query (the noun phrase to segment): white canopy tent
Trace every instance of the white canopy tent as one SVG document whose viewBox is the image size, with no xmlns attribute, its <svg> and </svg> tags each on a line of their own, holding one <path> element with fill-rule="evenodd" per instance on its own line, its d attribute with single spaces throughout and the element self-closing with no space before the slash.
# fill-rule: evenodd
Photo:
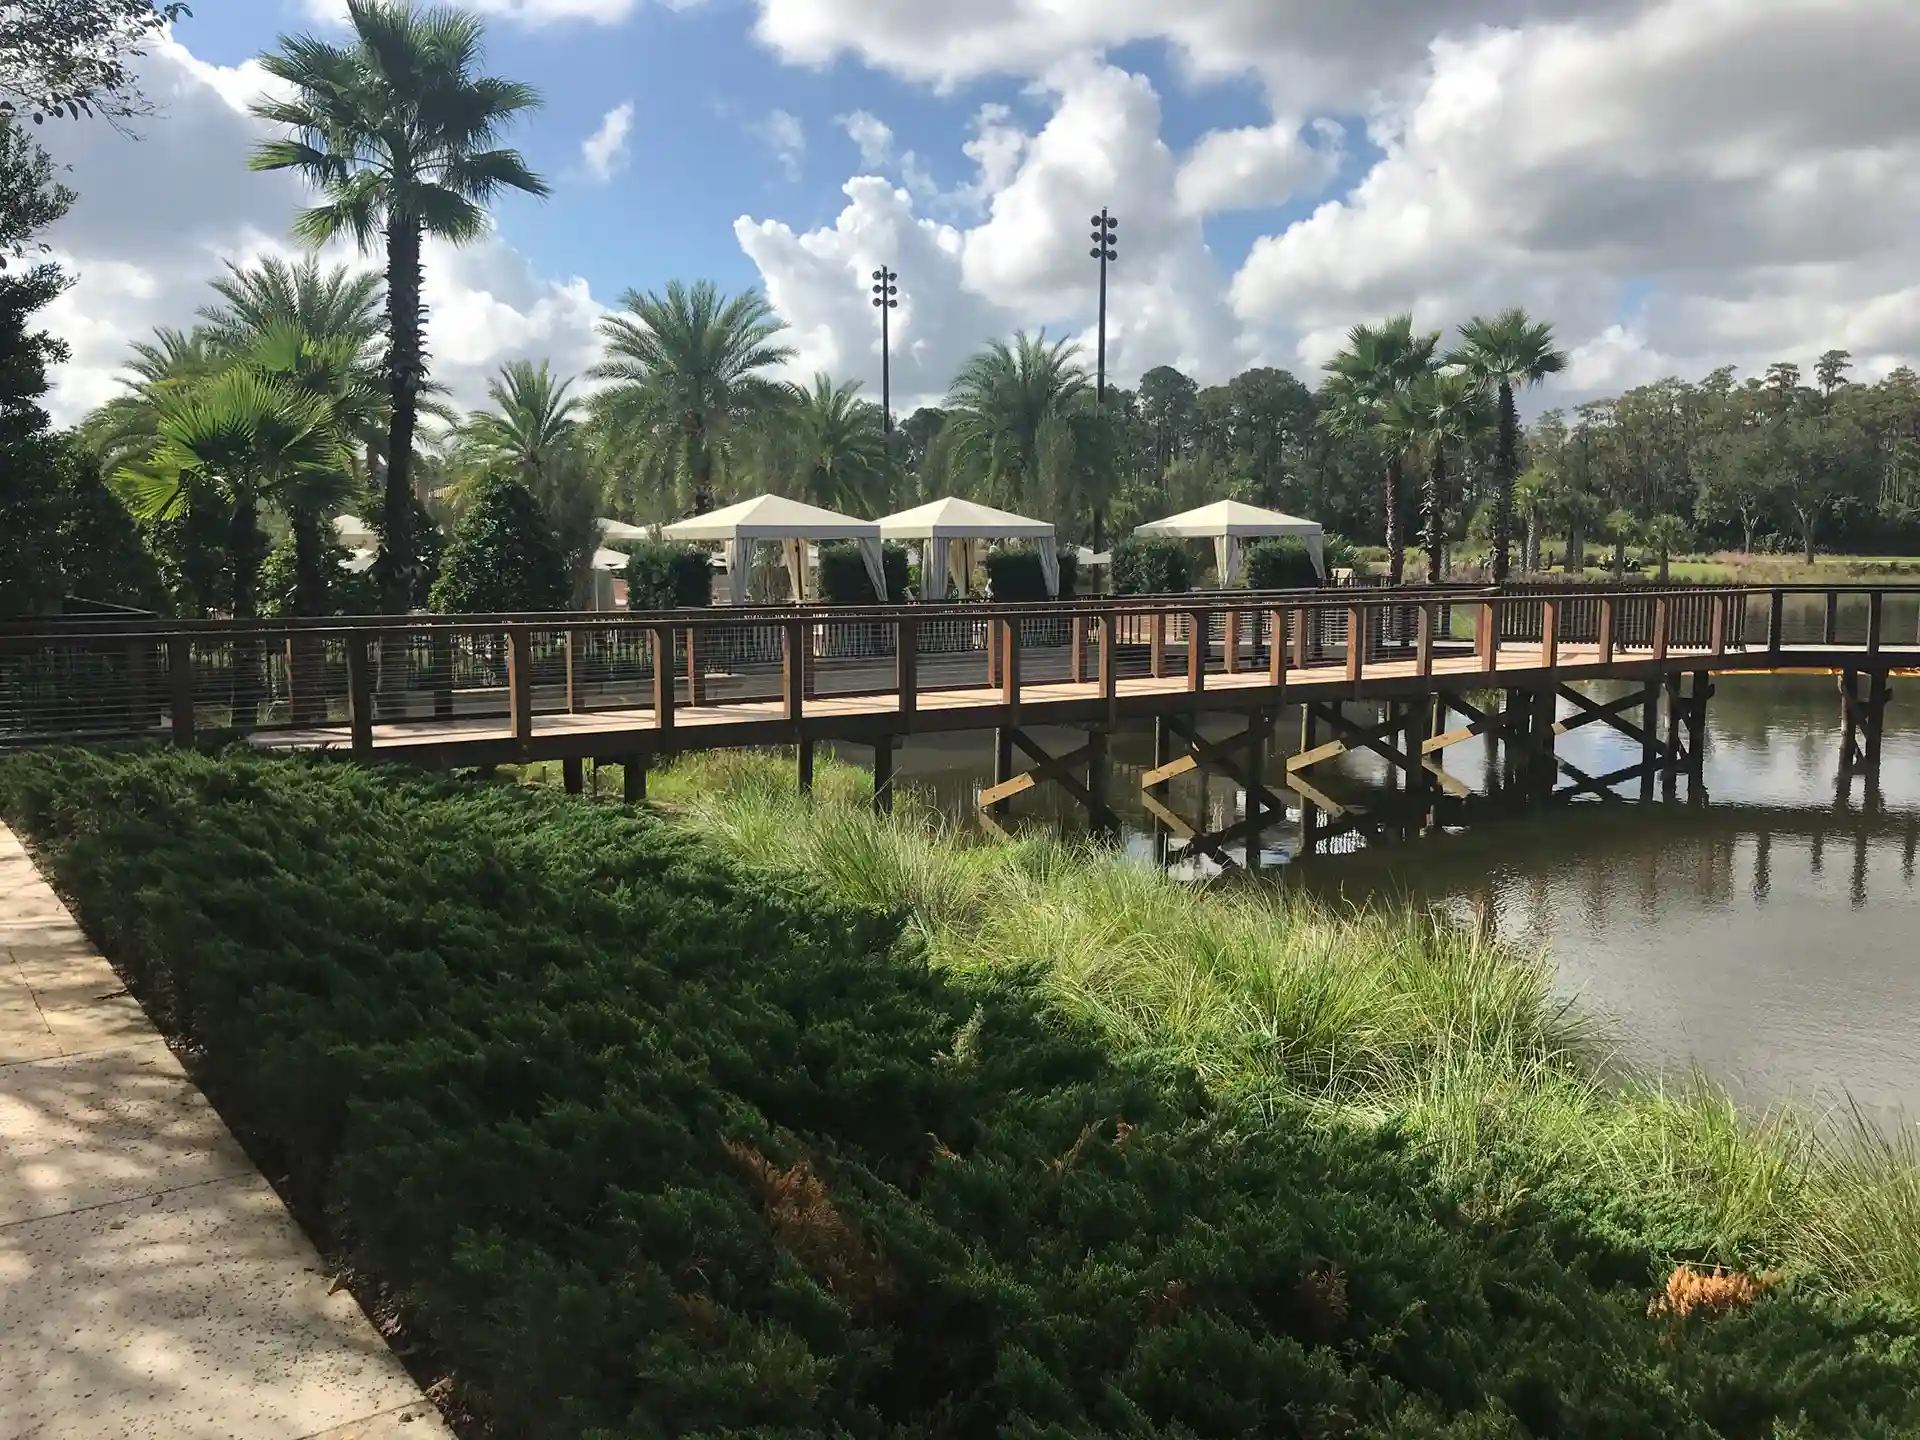
<svg viewBox="0 0 1920 1440">
<path fill-rule="evenodd" d="M 970 592 L 979 562 L 979 544 L 991 540 L 1023 539 L 1033 541 L 1039 553 L 1048 595 L 1059 595 L 1059 570 L 1055 526 L 956 497 L 946 497 L 884 518 L 878 522 L 883 537 L 890 540 L 926 542 L 922 564 L 922 596 L 935 601 L 945 600 L 949 574 L 958 580 L 962 596 Z"/>
<path fill-rule="evenodd" d="M 598 517 L 596 521 L 602 544 L 639 541 L 651 538 L 653 532 L 646 527 L 632 524 L 607 517 Z"/>
<path fill-rule="evenodd" d="M 726 547 L 729 603 L 744 603 L 751 547 L 762 540 L 781 543 L 795 600 L 804 599 L 809 540 L 856 540 L 876 595 L 883 604 L 887 598 L 879 525 L 782 497 L 766 495 L 664 526 L 661 533 L 670 539 L 693 542 L 719 542 Z"/>
<path fill-rule="evenodd" d="M 1302 539 L 1317 573 L 1325 579 L 1324 532 L 1320 523 L 1232 500 L 1223 500 L 1137 527 L 1135 534 L 1183 539 L 1211 539 L 1214 543 L 1219 582 L 1223 587 L 1232 586 L 1240 573 L 1246 539 L 1293 537 Z"/>
</svg>

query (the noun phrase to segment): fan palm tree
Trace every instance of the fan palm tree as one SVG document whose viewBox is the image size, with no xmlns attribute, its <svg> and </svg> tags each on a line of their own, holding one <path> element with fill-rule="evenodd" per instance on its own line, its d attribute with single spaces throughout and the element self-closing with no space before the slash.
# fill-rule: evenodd
<svg viewBox="0 0 1920 1440">
<path fill-rule="evenodd" d="M 292 98 L 263 97 L 252 106 L 255 115 L 294 133 L 259 145 L 249 163 L 256 170 L 295 170 L 321 193 L 320 203 L 299 213 L 296 236 L 314 246 L 348 234 L 363 251 L 384 250 L 388 349 L 385 364 L 389 403 L 379 576 L 384 607 L 393 614 L 408 611 L 414 586 L 412 458 L 420 398 L 427 376 L 421 291 L 423 243 L 428 236 L 463 244 L 488 233 L 488 203 L 508 190 L 543 196 L 549 188 L 516 151 L 494 144 L 509 122 L 540 103 L 531 86 L 479 74 L 484 26 L 476 16 L 455 9 L 416 9 L 405 0 L 346 0 L 351 39 L 338 47 L 310 36 L 288 38 L 261 60 L 266 73 L 292 87 Z"/>
<path fill-rule="evenodd" d="M 1359 325 L 1350 330 L 1347 346 L 1328 363 L 1329 380 L 1322 393 L 1322 425 L 1339 438 L 1362 441 L 1372 437 L 1388 441 L 1383 494 L 1384 524 L 1391 584 L 1400 582 L 1404 572 L 1405 541 L 1401 526 L 1406 450 L 1389 439 L 1395 428 L 1384 425 L 1390 408 L 1433 371 L 1439 333 L 1415 333 L 1411 314 L 1400 314 L 1376 325 Z"/>
<path fill-rule="evenodd" d="M 1423 541 L 1427 554 L 1429 583 L 1437 583 L 1445 577 L 1448 507 L 1451 497 L 1449 473 L 1452 456 L 1485 435 L 1488 424 L 1483 392 L 1475 378 L 1457 371 L 1432 372 L 1388 400 L 1380 422 L 1384 438 L 1402 454 L 1423 456 L 1427 469 L 1422 499 Z"/>
<path fill-rule="evenodd" d="M 1494 457 L 1495 495 L 1492 578 L 1497 584 L 1508 578 L 1513 518 L 1513 491 L 1518 472 L 1519 430 L 1515 389 L 1537 384 L 1566 367 L 1568 356 L 1555 347 L 1551 324 L 1534 322 L 1522 308 L 1512 308 L 1490 318 L 1476 317 L 1461 327 L 1460 343 L 1446 359 L 1497 396 L 1498 426 Z"/>
<path fill-rule="evenodd" d="M 620 298 L 624 313 L 603 318 L 598 329 L 610 357 L 588 373 L 615 383 L 595 399 L 595 408 L 614 450 L 636 463 L 648 482 L 663 489 L 685 485 L 695 514 L 713 509 L 717 482 L 732 470 L 735 435 L 791 401 L 792 389 L 762 373 L 789 360 L 795 352 L 777 339 L 784 327 L 763 295 L 753 292 L 727 297 L 711 282 L 673 282 L 661 293 L 627 292 Z"/>
<path fill-rule="evenodd" d="M 890 453 L 880 407 L 859 397 L 860 384 L 853 380 L 836 385 L 826 374 L 816 375 L 811 391 L 802 392 L 780 422 L 785 434 L 786 469 L 800 493 L 812 503 L 865 516 L 876 515 L 890 499 Z"/>
<path fill-rule="evenodd" d="M 997 340 L 966 362 L 955 379 L 946 404 L 950 414 L 939 441 L 950 474 L 990 503 L 1012 507 L 1046 501 L 1062 512 L 1080 488 L 1081 441 L 1093 415 L 1077 403 L 1090 387 L 1076 348 L 1069 341 L 1048 342 L 1044 331 L 1032 337 L 1022 330 L 1010 344 Z"/>
</svg>

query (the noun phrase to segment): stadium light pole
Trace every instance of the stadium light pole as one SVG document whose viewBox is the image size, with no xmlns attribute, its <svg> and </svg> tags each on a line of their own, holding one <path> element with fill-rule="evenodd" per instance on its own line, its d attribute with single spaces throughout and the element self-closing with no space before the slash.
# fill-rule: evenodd
<svg viewBox="0 0 1920 1440">
<path fill-rule="evenodd" d="M 1098 405 L 1104 406 L 1107 291 L 1107 267 L 1117 258 L 1116 221 L 1103 206 L 1102 212 L 1091 218 L 1093 247 L 1089 254 L 1099 261 L 1099 286 L 1096 397 Z"/>
<path fill-rule="evenodd" d="M 872 305 L 880 310 L 882 345 L 882 363 L 883 421 L 884 433 L 891 435 L 893 429 L 890 404 L 890 329 L 889 312 L 898 306 L 897 293 L 897 273 L 884 265 L 872 273 Z"/>
</svg>

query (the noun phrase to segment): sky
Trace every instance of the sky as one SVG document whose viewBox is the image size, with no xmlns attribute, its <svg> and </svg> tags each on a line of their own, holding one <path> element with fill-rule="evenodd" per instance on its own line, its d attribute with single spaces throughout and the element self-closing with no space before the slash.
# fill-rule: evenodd
<svg viewBox="0 0 1920 1440">
<path fill-rule="evenodd" d="M 1845 347 L 1868 377 L 1919 357 L 1920 7 L 1911 0 L 704 0 L 468 0 L 489 21 L 488 71 L 534 84 L 545 104 L 510 136 L 553 191 L 500 204 L 493 234 L 468 247 L 429 246 L 426 290 L 433 369 L 461 404 L 483 403 L 487 378 L 511 358 L 547 359 L 568 375 L 594 363 L 598 318 L 673 279 L 762 288 L 787 324 L 795 381 L 822 371 L 880 394 L 879 340 L 869 274 L 883 262 L 899 272 L 900 307 L 892 317 L 895 410 L 937 401 L 968 354 L 1022 329 L 1078 341 L 1091 369 L 1097 280 L 1087 221 L 1105 205 L 1119 220 L 1109 306 L 1108 373 L 1124 385 L 1161 363 L 1213 384 L 1252 364 L 1281 365 L 1311 382 L 1351 325 L 1407 309 L 1432 330 L 1517 303 L 1553 326 L 1572 363 L 1530 409 L 1734 363 L 1743 373 Z M 188 325 L 223 264 L 298 252 L 289 227 L 306 195 L 291 176 L 249 173 L 245 157 L 267 131 L 246 109 L 269 83 L 254 58 L 288 32 L 343 38 L 344 0 L 201 0 L 141 64 L 158 112 L 129 137 L 101 123 L 50 123 L 40 134 L 81 199 L 47 239 L 77 281 L 47 314 L 74 354 L 57 373 L 51 408 L 66 423 L 113 395 L 130 346 L 162 325 Z"/>
</svg>

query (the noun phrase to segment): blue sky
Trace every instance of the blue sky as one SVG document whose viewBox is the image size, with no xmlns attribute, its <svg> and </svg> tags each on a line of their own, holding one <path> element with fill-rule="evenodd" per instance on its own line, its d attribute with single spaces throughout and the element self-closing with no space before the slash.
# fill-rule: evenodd
<svg viewBox="0 0 1920 1440">
<path fill-rule="evenodd" d="M 966 183 L 974 167 L 958 146 L 982 104 L 1004 103 L 1032 129 L 1044 124 L 1050 107 L 1022 78 L 977 79 L 944 95 L 844 58 L 821 67 L 785 64 L 752 36 L 756 9 L 751 0 L 709 0 L 689 9 L 643 6 L 616 28 L 577 19 L 524 28 L 496 18 L 491 25 L 488 70 L 532 82 L 545 97 L 541 111 L 512 137 L 556 192 L 547 202 L 507 201 L 497 211 L 502 235 L 554 274 L 583 276 L 609 300 L 630 285 L 652 290 L 671 278 L 711 278 L 729 290 L 757 285 L 762 277 L 732 238 L 735 218 L 776 216 L 799 230 L 830 224 L 846 202 L 840 186 L 863 168 L 858 148 L 836 119 L 859 110 L 875 115 L 894 131 L 897 149 L 914 152 L 943 189 Z M 1163 106 L 1162 139 L 1180 153 L 1210 130 L 1266 124 L 1271 113 L 1254 79 L 1185 83 L 1165 43 L 1132 43 L 1109 52 L 1114 64 L 1152 80 Z M 273 45 L 284 32 L 336 33 L 313 20 L 301 0 L 272 0 L 258 5 L 206 0 L 179 35 L 201 59 L 233 67 Z M 1256 236 L 1284 228 L 1312 209 L 1309 201 L 1207 217 L 1204 237 L 1225 272 L 1238 268 Z M 610 182 L 595 183 L 583 171 L 579 145 L 615 106 L 634 105 L 629 160 Z M 777 156 L 761 128 L 774 109 L 799 118 L 807 141 L 796 180 Z M 1351 184 L 1377 156 L 1352 117 L 1344 117 L 1353 141 L 1339 181 Z"/>
<path fill-rule="evenodd" d="M 536 84 L 547 104 L 512 137 L 555 188 L 549 201 L 505 200 L 494 237 L 459 251 L 429 248 L 427 273 L 435 372 L 468 404 L 505 360 L 530 357 L 577 375 L 598 358 L 597 325 L 624 290 L 706 278 L 731 291 L 760 285 L 789 327 L 795 381 L 822 372 L 878 390 L 879 358 L 867 273 L 884 258 L 902 273 L 892 372 L 899 404 L 939 398 L 968 354 L 1023 327 L 1091 346 L 1095 306 L 1085 217 L 1110 203 L 1122 222 L 1109 315 L 1109 372 L 1121 384 L 1162 363 L 1214 384 L 1249 364 L 1282 364 L 1310 382 L 1353 324 L 1405 310 L 1435 330 L 1517 303 L 1553 325 L 1573 364 L 1529 405 L 1569 403 L 1654 379 L 1851 349 L 1865 377 L 1920 355 L 1920 288 L 1912 281 L 1911 236 L 1920 231 L 1920 125 L 1910 78 L 1920 67 L 1920 7 L 1909 0 L 1743 0 L 1742 25 L 1725 25 L 1726 0 L 1066 0 L 466 0 L 489 14 L 490 70 Z M 222 262 L 288 252 L 297 185 L 244 168 L 264 130 L 243 111 L 260 78 L 240 68 L 286 30 L 329 29 L 313 12 L 339 0 L 204 0 L 147 62 L 148 86 L 166 102 L 143 145 L 96 126 L 47 131 L 82 200 L 49 239 L 78 282 L 51 312 L 75 355 L 56 375 L 55 413 L 73 419 L 113 394 L 130 345 L 161 325 L 188 325 Z M 581 147 L 621 104 L 634 106 L 624 164 L 595 177 Z M 869 165 L 839 120 L 862 111 L 889 128 L 884 160 Z M 792 116 L 805 147 L 784 159 L 769 138 L 774 114 Z"/>
</svg>

